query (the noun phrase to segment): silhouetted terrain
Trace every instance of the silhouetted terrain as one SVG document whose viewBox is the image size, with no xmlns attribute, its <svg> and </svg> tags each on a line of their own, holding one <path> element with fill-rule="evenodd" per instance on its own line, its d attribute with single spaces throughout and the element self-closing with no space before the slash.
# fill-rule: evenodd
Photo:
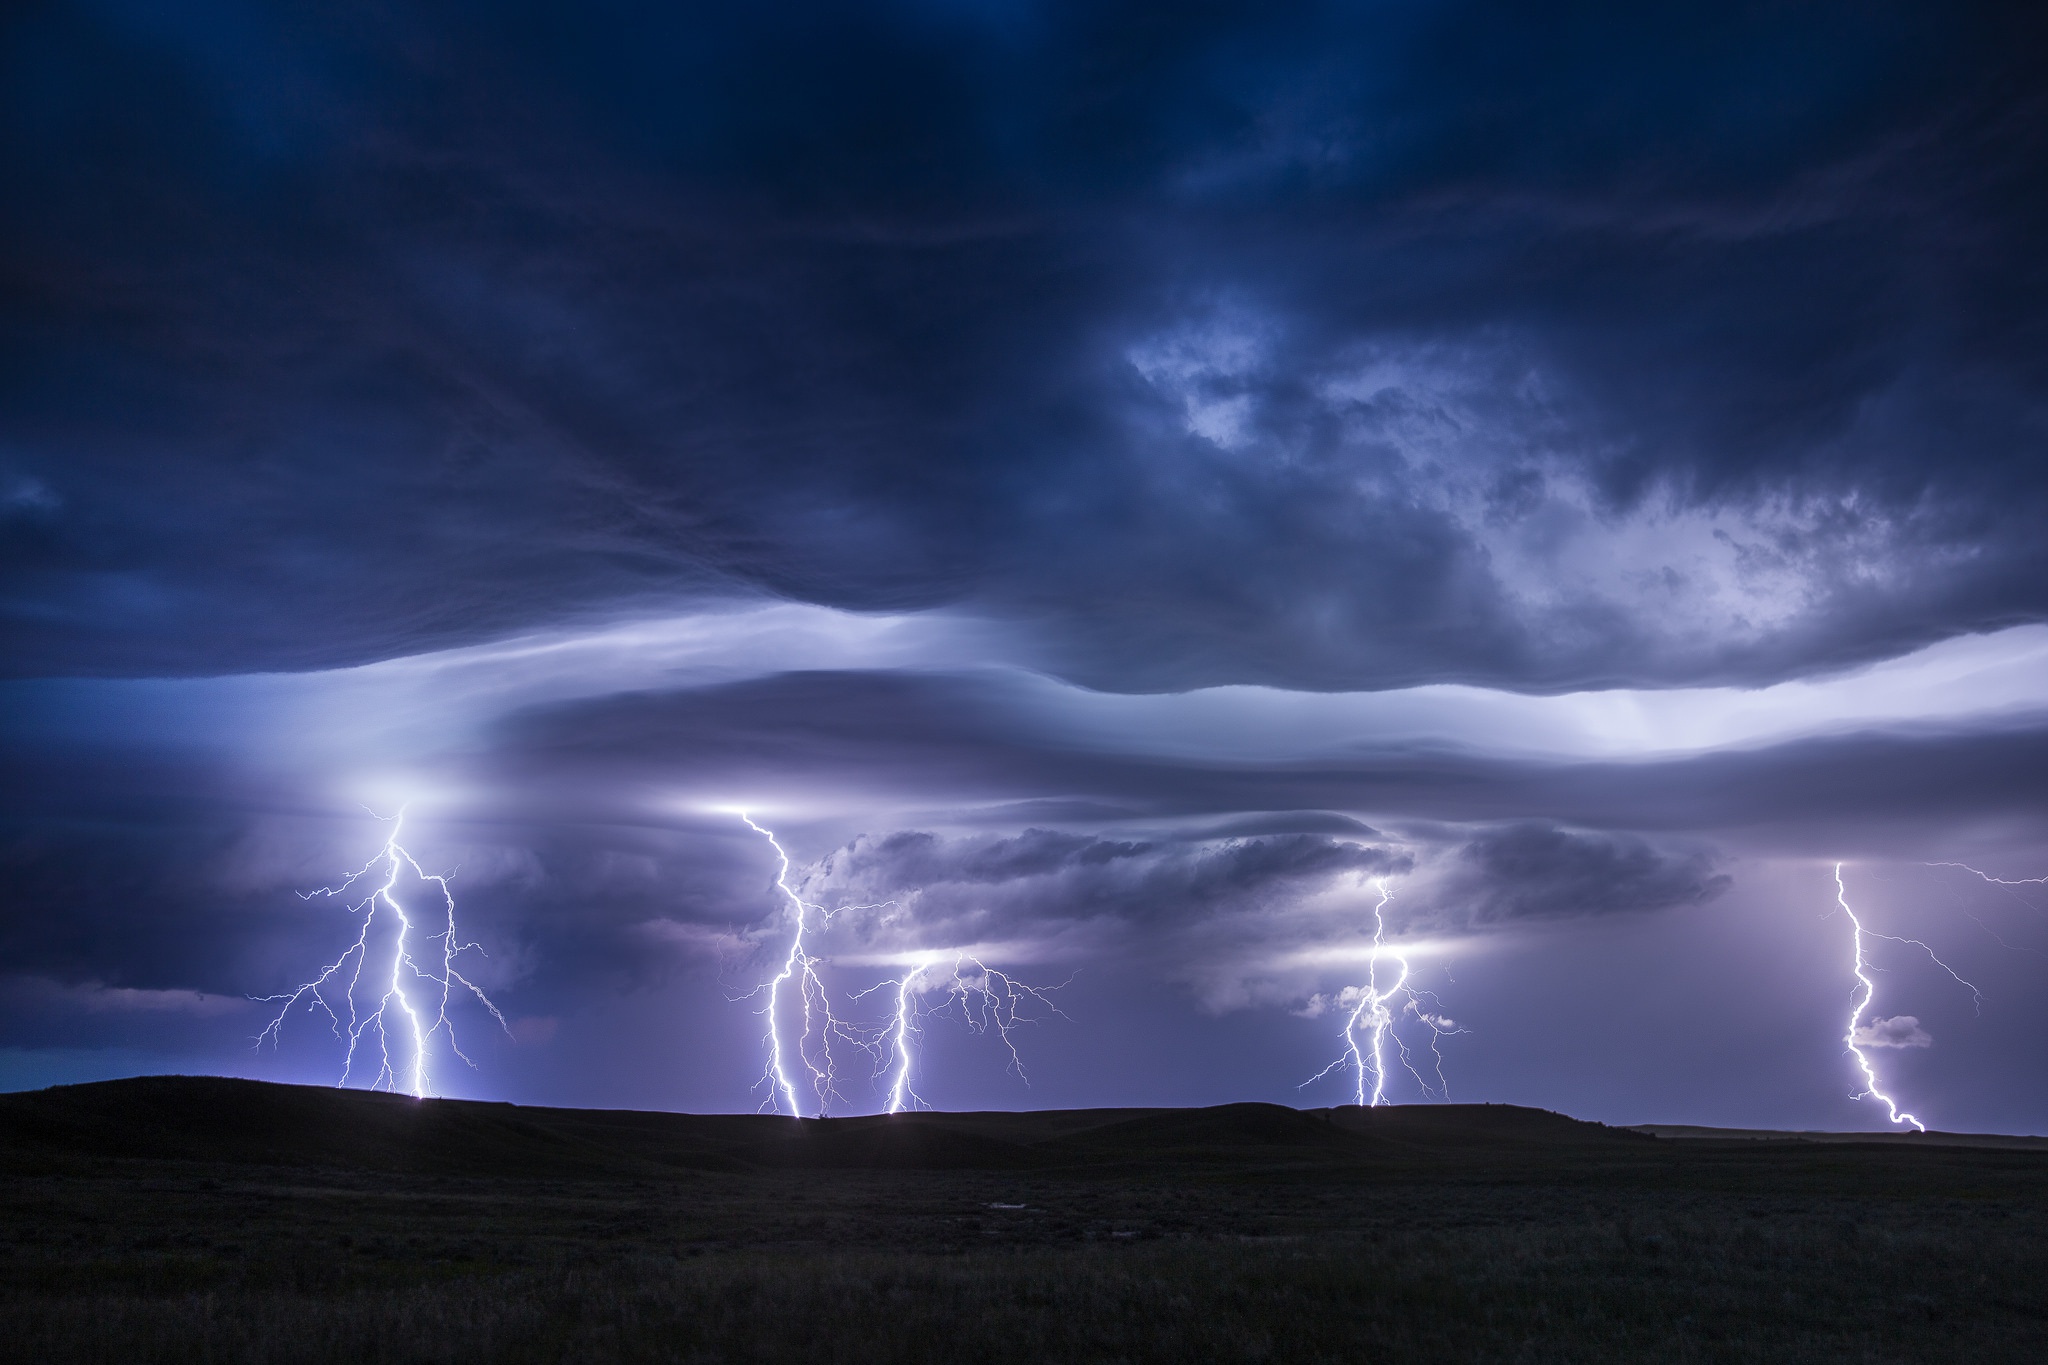
<svg viewBox="0 0 2048 1365">
<path fill-rule="evenodd" d="M 1993 1148 L 2048 1152 L 2048 1137 L 1998 1134 L 1964 1134 L 1906 1129 L 1883 1132 L 1846 1132 L 1723 1128 L 1694 1125 L 1633 1124 L 1627 1130 L 1663 1139 L 1724 1141 L 1737 1140 L 1780 1142 L 1835 1143 Z"/>
<path fill-rule="evenodd" d="M 932 1361 L 987 1357 L 1055 1361 L 1801 1361 L 2042 1360 L 2048 1351 L 2048 1152 L 2012 1148 L 1703 1136 L 1674 1141 L 1513 1106 L 1455 1105 L 1301 1111 L 1253 1103 L 1203 1109 L 930 1114 L 815 1120 L 525 1108 L 206 1078 L 150 1078 L 0 1096 L 6 1216 L 0 1238 L 0 1357 L 42 1361 Z"/>
<path fill-rule="evenodd" d="M 575 1176 L 656 1176 L 682 1169 L 1037 1169 L 1151 1162 L 1302 1162 L 1424 1164 L 1525 1150 L 1641 1148 L 1643 1135 L 1515 1106 L 1464 1105 L 1300 1111 L 1269 1104 L 1238 1104 L 1198 1110 L 1100 1110 L 898 1115 L 802 1120 L 770 1115 L 703 1115 L 538 1108 L 203 1077 L 151 1077 L 0 1096 L 0 1151 L 17 1166 L 89 1156 L 434 1173 Z"/>
</svg>

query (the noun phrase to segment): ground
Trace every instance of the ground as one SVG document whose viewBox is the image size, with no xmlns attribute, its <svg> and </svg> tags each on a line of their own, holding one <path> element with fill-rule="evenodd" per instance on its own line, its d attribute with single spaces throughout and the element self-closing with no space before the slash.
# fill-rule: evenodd
<svg viewBox="0 0 2048 1365">
<path fill-rule="evenodd" d="M 2048 1152 L 1966 1146 L 1656 1138 L 1502 1105 L 1300 1112 L 1272 1106 L 823 1121 L 540 1110 L 203 1080 L 152 1079 L 0 1097 L 0 1356 L 33 1361 L 805 1361 L 1394 1361 L 2041 1361 L 2048 1352 Z"/>
</svg>

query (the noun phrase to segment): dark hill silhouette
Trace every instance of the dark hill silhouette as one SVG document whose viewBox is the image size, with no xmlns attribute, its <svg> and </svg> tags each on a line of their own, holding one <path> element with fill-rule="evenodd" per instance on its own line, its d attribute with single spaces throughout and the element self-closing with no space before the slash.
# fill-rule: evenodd
<svg viewBox="0 0 2048 1365">
<path fill-rule="evenodd" d="M 1585 1147 L 1589 1144 L 1640 1143 L 1646 1135 L 1632 1129 L 1614 1128 L 1543 1110 L 1503 1104 L 1436 1104 L 1432 1105 L 1398 1105 L 1367 1108 L 1354 1105 L 1323 1111 L 1334 1126 L 1351 1133 L 1367 1135 L 1407 1147 L 1432 1149 L 1513 1146 Z"/>
<path fill-rule="evenodd" d="M 1218 1159 L 1237 1154 L 1294 1150 L 1347 1156 L 1390 1155 L 1387 1142 L 1333 1122 L 1326 1111 L 1317 1114 L 1264 1103 L 1239 1103 L 1200 1109 L 1160 1111 L 1072 1134 L 1048 1144 L 1078 1154 L 1156 1157 L 1170 1154 Z"/>
<path fill-rule="evenodd" d="M 928 1113 L 807 1120 L 768 1115 L 704 1115 L 543 1108 L 460 1100 L 417 1100 L 385 1094 L 208 1077 L 150 1077 L 0 1095 L 0 1159 L 15 1169 L 95 1158 L 130 1158 L 448 1174 L 653 1178 L 682 1170 L 815 1169 L 988 1169 L 1127 1167 L 1134 1163 L 1425 1164 L 1484 1156 L 1641 1148 L 1655 1139 L 1542 1111 L 1503 1105 L 1451 1105 L 1303 1111 L 1252 1102 L 1199 1109 L 1119 1109 L 1009 1113 Z"/>
<path fill-rule="evenodd" d="M 947 1126 L 942 1115 L 904 1114 L 865 1122 L 858 1120 L 825 1120 L 806 1123 L 804 1132 L 747 1148 L 743 1159 L 756 1165 L 794 1168 L 930 1170 L 1016 1169 L 1046 1164 L 1040 1152 L 1029 1146 Z"/>
</svg>

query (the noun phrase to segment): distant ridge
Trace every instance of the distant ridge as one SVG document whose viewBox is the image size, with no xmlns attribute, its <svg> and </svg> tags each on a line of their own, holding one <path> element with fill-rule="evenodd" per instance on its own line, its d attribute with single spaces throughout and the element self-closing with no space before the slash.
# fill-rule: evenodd
<svg viewBox="0 0 2048 1365">
<path fill-rule="evenodd" d="M 799 1120 L 771 1115 L 705 1115 L 534 1107 L 464 1100 L 416 1100 L 387 1094 L 224 1078 L 172 1076 L 119 1080 L 0 1095 L 0 1162 L 16 1170 L 90 1159 L 145 1159 L 453 1174 L 577 1177 L 674 1176 L 687 1172 L 786 1169 L 964 1170 L 1110 1169 L 1159 1164 L 1285 1166 L 1432 1166 L 1489 1157 L 1646 1149 L 1647 1136 L 1540 1110 L 1504 1105 L 1444 1105 L 1302 1110 L 1255 1102 L 1203 1108 L 937 1113 Z"/>
<path fill-rule="evenodd" d="M 1662 1139 L 1685 1141 L 1781 1142 L 1832 1144 L 1893 1144 L 1917 1147 L 1960 1147 L 2038 1151 L 2048 1151 L 2048 1137 L 2041 1136 L 1902 1131 L 1839 1132 L 1804 1130 L 1773 1130 L 1682 1125 L 1645 1124 L 1629 1126 L 1629 1130 Z"/>
</svg>

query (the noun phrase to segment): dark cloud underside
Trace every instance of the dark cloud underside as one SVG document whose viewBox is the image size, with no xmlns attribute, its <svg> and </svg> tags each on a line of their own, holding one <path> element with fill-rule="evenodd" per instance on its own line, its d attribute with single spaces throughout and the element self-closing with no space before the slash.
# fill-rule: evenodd
<svg viewBox="0 0 2048 1365">
<path fill-rule="evenodd" d="M 1337 688 L 1454 678 L 1524 687 L 1776 677 L 2042 614 L 2044 194 L 2039 14 L 2026 7 L 1775 6 L 1536 13 L 1517 7 L 710 7 L 140 8 L 43 3 L 13 8 L 4 28 L 0 513 L 7 668 L 18 673 L 205 672 L 357 662 L 569 619 L 760 591 L 860 609 L 958 603 L 1017 621 L 1051 667 L 1102 687 L 1150 689 L 1239 679 Z M 1641 549 L 1677 517 L 1699 550 Z"/>
<path fill-rule="evenodd" d="M 681 693 L 640 695 L 537 709 L 508 720 L 483 764 L 515 790 L 546 781 L 575 801 L 636 803 L 665 793 L 707 799 L 722 791 L 821 792 L 858 803 L 1089 801 L 1079 818 L 1311 811 L 1389 813 L 1417 819 L 1487 823 L 1535 817 L 1606 830 L 1739 832 L 1751 838 L 1826 836 L 1879 847 L 1903 830 L 1953 828 L 1995 818 L 2035 822 L 2048 807 L 2048 736 L 2026 719 L 1988 730 L 1892 728 L 1645 762 L 1533 761 L 1438 745 L 1362 746 L 1346 754 L 1292 760 L 1195 762 L 1080 745 L 999 681 L 943 675 L 817 672 L 785 675 Z"/>
</svg>

